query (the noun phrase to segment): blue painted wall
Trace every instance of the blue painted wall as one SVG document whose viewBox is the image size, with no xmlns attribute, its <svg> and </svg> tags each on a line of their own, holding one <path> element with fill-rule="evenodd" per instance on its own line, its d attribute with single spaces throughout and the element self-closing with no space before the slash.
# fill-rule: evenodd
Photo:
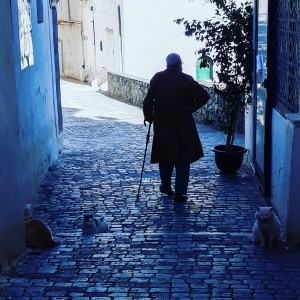
<svg viewBox="0 0 300 300">
<path fill-rule="evenodd" d="M 32 34 L 34 57 L 34 64 L 22 70 L 20 64 L 20 54 L 18 8 L 18 0 L 0 0 L 0 36 L 1 40 L 0 57 L 0 242 L 0 268 L 4 268 L 6 262 L 19 254 L 24 248 L 24 228 L 23 207 L 24 203 L 32 203 L 37 188 L 53 161 L 57 159 L 62 140 L 61 136 L 62 124 L 59 87 L 59 78 L 56 70 L 55 53 L 53 27 L 53 10 L 49 7 L 48 0 L 30 1 L 31 5 Z M 38 23 L 36 3 L 42 2 L 43 23 L 39 12 L 39 21 Z M 56 22 L 54 22 L 54 34 L 56 31 Z"/>
</svg>

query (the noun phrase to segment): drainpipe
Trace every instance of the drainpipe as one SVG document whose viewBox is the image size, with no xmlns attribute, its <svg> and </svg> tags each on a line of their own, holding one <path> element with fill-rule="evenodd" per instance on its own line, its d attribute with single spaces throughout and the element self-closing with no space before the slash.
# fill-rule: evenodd
<svg viewBox="0 0 300 300">
<path fill-rule="evenodd" d="M 70 6 L 70 0 L 67 1 L 68 7 L 68 13 L 69 21 L 71 21 L 71 17 Z"/>
<path fill-rule="evenodd" d="M 94 72 L 94 77 L 97 78 L 96 76 L 97 74 L 97 60 L 96 45 L 95 28 L 95 20 L 94 13 L 95 9 L 94 4 L 94 0 L 93 2 L 93 6 L 91 6 L 91 10 L 93 13 L 93 18 L 91 22 L 92 22 L 93 26 L 93 37 L 94 53 L 94 61 L 95 65 Z"/>
<path fill-rule="evenodd" d="M 121 11 L 121 7 L 122 6 L 118 5 L 118 17 L 119 29 L 120 45 L 121 64 L 121 72 L 124 72 L 124 68 L 123 55 L 123 43 L 122 28 L 122 24 Z"/>
<path fill-rule="evenodd" d="M 63 129 L 63 121 L 61 103 L 60 81 L 59 59 L 58 42 L 58 35 L 57 16 L 57 12 L 56 7 L 53 7 L 51 11 L 52 12 L 52 16 L 53 36 L 52 34 L 53 42 L 53 48 L 54 64 L 54 68 L 52 71 L 52 80 L 56 82 L 52 84 L 55 84 L 56 88 L 56 97 L 53 98 L 56 99 L 57 104 L 56 102 L 57 111 L 56 113 L 58 126 L 57 137 L 60 137 Z"/>
</svg>

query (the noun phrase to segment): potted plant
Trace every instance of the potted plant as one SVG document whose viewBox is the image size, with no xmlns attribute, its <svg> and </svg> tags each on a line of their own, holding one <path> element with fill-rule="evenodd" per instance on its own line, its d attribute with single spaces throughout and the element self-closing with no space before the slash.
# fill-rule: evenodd
<svg viewBox="0 0 300 300">
<path fill-rule="evenodd" d="M 223 100 L 219 111 L 222 128 L 227 136 L 226 145 L 217 145 L 213 149 L 216 155 L 216 163 L 218 168 L 225 173 L 235 173 L 240 167 L 242 163 L 244 154 L 247 150 L 243 147 L 234 145 L 234 139 L 236 128 L 237 119 L 240 112 L 244 115 L 245 111 L 251 100 L 252 78 L 252 30 L 253 10 L 252 3 L 246 0 L 239 5 L 233 0 L 209 0 L 216 5 L 215 15 L 212 19 L 203 21 L 189 21 L 182 19 L 174 20 L 178 24 L 184 23 L 185 29 L 185 35 L 194 37 L 203 43 L 204 47 L 197 51 L 200 56 L 201 62 L 200 67 L 208 67 L 207 56 L 209 55 L 212 59 L 214 64 L 218 69 L 217 73 L 218 80 L 215 80 L 213 85 L 215 93 L 221 96 Z M 238 162 L 227 160 L 237 156 Z"/>
</svg>

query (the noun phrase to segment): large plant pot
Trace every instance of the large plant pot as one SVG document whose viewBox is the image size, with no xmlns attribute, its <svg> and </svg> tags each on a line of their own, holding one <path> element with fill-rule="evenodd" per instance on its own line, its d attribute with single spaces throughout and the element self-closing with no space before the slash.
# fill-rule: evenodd
<svg viewBox="0 0 300 300">
<path fill-rule="evenodd" d="M 212 148 L 212 150 L 215 154 L 215 159 L 216 165 L 222 173 L 227 174 L 235 174 L 240 168 L 242 164 L 244 155 L 247 151 L 247 149 L 241 146 L 233 145 L 232 147 L 232 151 L 228 152 L 225 150 L 226 146 L 224 145 L 217 145 Z"/>
</svg>

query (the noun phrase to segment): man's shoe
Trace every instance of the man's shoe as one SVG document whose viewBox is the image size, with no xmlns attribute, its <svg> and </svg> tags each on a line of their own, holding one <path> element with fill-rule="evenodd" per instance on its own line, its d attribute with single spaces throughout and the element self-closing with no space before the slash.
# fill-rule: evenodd
<svg viewBox="0 0 300 300">
<path fill-rule="evenodd" d="M 175 194 L 174 198 L 174 202 L 177 203 L 182 203 L 187 201 L 188 197 L 186 195 L 180 194 Z"/>
<path fill-rule="evenodd" d="M 174 192 L 172 189 L 167 189 L 162 186 L 160 186 L 160 192 L 169 196 L 174 196 L 175 193 Z"/>
</svg>

